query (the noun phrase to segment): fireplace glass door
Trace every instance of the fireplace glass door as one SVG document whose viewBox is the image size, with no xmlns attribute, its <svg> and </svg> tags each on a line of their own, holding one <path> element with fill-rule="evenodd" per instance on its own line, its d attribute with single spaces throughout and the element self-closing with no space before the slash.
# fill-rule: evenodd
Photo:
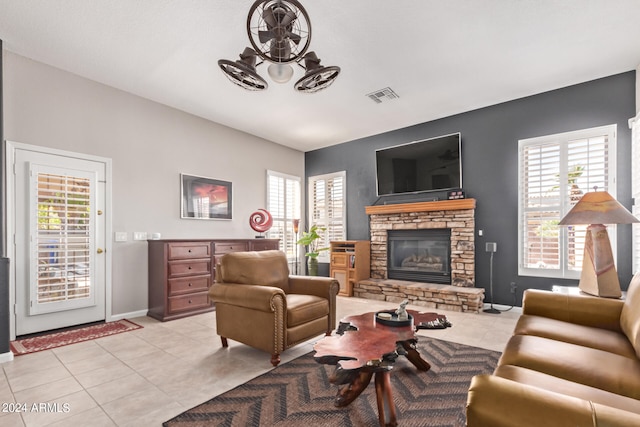
<svg viewBox="0 0 640 427">
<path fill-rule="evenodd" d="M 451 229 L 426 229 L 424 230 L 389 230 L 388 235 L 387 265 L 388 271 L 388 278 L 440 284 L 451 284 Z"/>
</svg>

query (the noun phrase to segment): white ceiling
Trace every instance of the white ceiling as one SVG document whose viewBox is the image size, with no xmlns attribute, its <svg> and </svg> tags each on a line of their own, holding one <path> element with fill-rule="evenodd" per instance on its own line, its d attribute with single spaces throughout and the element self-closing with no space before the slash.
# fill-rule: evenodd
<svg viewBox="0 0 640 427">
<path fill-rule="evenodd" d="M 302 151 L 307 151 L 626 71 L 640 66 L 640 0 L 301 0 L 310 17 L 313 30 L 310 49 L 316 52 L 324 65 L 339 65 L 343 71 L 331 87 L 315 94 L 295 93 L 292 84 L 304 74 L 299 66 L 291 82 L 283 86 L 269 80 L 264 63 L 257 70 L 269 83 L 268 91 L 248 92 L 230 83 L 217 66 L 218 58 L 234 60 L 249 42 L 245 29 L 250 0 L 0 0 L 0 36 L 7 50 L 193 114 Z M 364 95 L 390 86 L 400 98 L 377 104 Z"/>
</svg>

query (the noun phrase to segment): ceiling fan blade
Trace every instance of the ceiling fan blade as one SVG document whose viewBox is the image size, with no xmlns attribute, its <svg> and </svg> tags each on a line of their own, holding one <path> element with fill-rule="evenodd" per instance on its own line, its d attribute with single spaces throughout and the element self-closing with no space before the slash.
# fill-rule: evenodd
<svg viewBox="0 0 640 427">
<path fill-rule="evenodd" d="M 279 24 L 285 27 L 289 26 L 297 17 L 294 11 L 290 10 L 287 10 L 286 14 L 280 16 Z"/>
<path fill-rule="evenodd" d="M 299 44 L 301 40 L 301 36 L 299 34 L 291 33 L 293 32 L 288 32 L 287 31 L 286 36 L 297 45 Z"/>
<path fill-rule="evenodd" d="M 269 7 L 271 8 L 264 9 L 262 16 L 262 17 L 267 25 L 267 27 L 271 29 L 276 27 L 278 24 L 278 22 L 274 12 L 273 8 Z"/>
<path fill-rule="evenodd" d="M 264 30 L 260 30 L 259 32 L 258 30 L 259 39 L 261 43 L 266 43 L 275 37 L 275 33 L 271 30 L 265 31 Z"/>
</svg>

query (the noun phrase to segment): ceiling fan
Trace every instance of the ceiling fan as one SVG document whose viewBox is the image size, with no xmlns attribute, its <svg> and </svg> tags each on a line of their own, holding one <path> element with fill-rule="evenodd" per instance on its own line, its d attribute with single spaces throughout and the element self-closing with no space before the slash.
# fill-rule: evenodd
<svg viewBox="0 0 640 427">
<path fill-rule="evenodd" d="M 240 55 L 240 59 L 236 61 L 221 59 L 218 64 L 227 77 L 234 83 L 248 90 L 266 90 L 269 84 L 256 72 L 256 67 L 266 61 L 270 62 L 268 73 L 274 82 L 287 83 L 295 73 L 289 64 L 295 62 L 307 71 L 305 75 L 295 83 L 294 87 L 297 91 L 305 93 L 314 93 L 330 86 L 341 71 L 337 66 L 324 67 L 320 65 L 320 60 L 314 52 L 307 52 L 311 41 L 311 25 L 307 12 L 297 0 L 256 0 L 250 8 L 247 20 L 247 33 L 252 47 L 247 47 Z M 258 57 L 263 60 L 258 64 Z M 304 59 L 304 66 L 300 64 Z"/>
</svg>

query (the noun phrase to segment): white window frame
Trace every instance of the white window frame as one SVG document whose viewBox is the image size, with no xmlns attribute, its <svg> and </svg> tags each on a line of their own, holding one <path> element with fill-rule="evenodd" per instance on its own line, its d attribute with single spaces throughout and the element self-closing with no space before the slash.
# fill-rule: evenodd
<svg viewBox="0 0 640 427">
<path fill-rule="evenodd" d="M 526 252 L 524 245 L 528 243 L 524 233 L 527 232 L 526 221 L 527 214 L 539 211 L 544 212 L 559 211 L 559 217 L 549 219 L 560 221 L 576 202 L 571 200 L 571 192 L 558 189 L 557 204 L 535 208 L 525 205 L 524 194 L 524 157 L 526 148 L 547 146 L 556 144 L 558 148 L 558 183 L 567 183 L 570 166 L 568 151 L 569 143 L 576 140 L 594 138 L 605 135 L 608 139 L 608 144 L 606 158 L 606 188 L 599 188 L 600 191 L 607 190 L 615 199 L 616 195 L 616 148 L 617 128 L 614 124 L 605 126 L 527 139 L 519 140 L 518 170 L 518 274 L 522 276 L 528 276 L 571 279 L 580 279 L 580 269 L 569 269 L 568 227 L 558 227 L 559 239 L 559 268 L 549 268 L 545 267 L 535 268 L 525 265 Z M 615 225 L 608 225 L 609 235 L 613 251 L 614 261 L 617 257 L 616 232 Z M 583 246 L 576 241 L 575 253 L 581 258 L 583 253 Z M 581 175 L 581 180 L 589 180 L 588 170 L 586 175 Z M 593 188 L 581 188 L 584 192 L 593 191 Z"/>
<path fill-rule="evenodd" d="M 632 193 L 633 201 L 632 212 L 636 218 L 640 218 L 640 111 L 635 117 L 628 122 L 632 131 L 632 163 L 631 167 L 632 175 Z M 632 266 L 634 274 L 640 271 L 640 223 L 632 224 Z"/>
<path fill-rule="evenodd" d="M 328 229 L 322 234 L 322 242 L 320 242 L 319 247 L 330 247 L 330 241 L 337 241 L 346 240 L 346 227 L 347 209 L 346 202 L 347 198 L 346 189 L 346 171 L 338 172 L 314 176 L 308 178 L 308 213 L 309 217 L 306 225 L 308 230 L 314 224 Z M 337 202 L 341 203 L 340 209 L 342 216 L 336 216 L 332 214 L 333 210 L 330 207 L 331 203 L 326 203 L 318 208 L 318 200 L 314 200 L 315 193 L 314 188 L 319 181 L 324 181 L 324 200 L 329 201 L 332 197 L 329 184 L 336 179 L 342 180 L 342 199 Z M 318 260 L 320 262 L 329 262 L 329 251 L 321 251 Z M 336 229 L 342 230 L 338 233 Z"/>
<path fill-rule="evenodd" d="M 266 234 L 266 238 L 271 238 L 280 239 L 279 249 L 286 253 L 290 264 L 295 262 L 296 257 L 300 261 L 300 249 L 296 242 L 299 236 L 295 234 L 293 224 L 294 220 L 301 220 L 302 195 L 301 181 L 301 177 L 278 172 L 270 170 L 267 170 L 266 190 L 267 210 L 271 213 L 274 224 L 283 223 L 283 227 L 272 227 Z M 279 180 L 284 186 L 284 190 L 282 194 L 272 194 L 273 189 L 271 184 L 273 179 Z M 287 183 L 294 186 L 293 195 L 287 192 Z M 284 206 L 273 206 L 274 201 Z M 291 270 L 295 273 L 296 269 Z"/>
</svg>

